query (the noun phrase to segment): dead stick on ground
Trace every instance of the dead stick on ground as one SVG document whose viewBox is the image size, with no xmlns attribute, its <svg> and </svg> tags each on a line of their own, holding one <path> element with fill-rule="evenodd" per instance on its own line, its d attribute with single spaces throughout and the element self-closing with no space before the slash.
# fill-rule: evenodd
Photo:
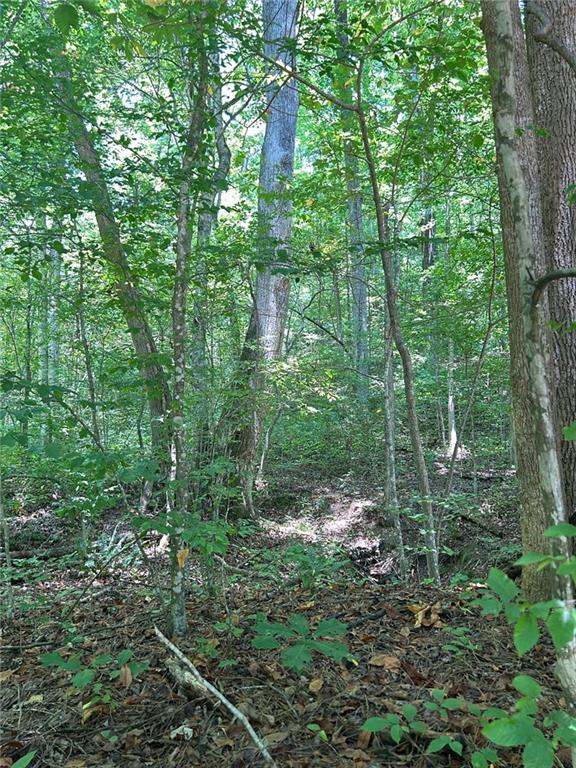
<svg viewBox="0 0 576 768">
<path fill-rule="evenodd" d="M 244 714 L 238 709 L 215 687 L 202 676 L 192 662 L 169 640 L 164 635 L 155 625 L 154 627 L 155 633 L 159 639 L 192 674 L 195 686 L 209 692 L 223 704 L 232 714 L 235 718 L 241 722 L 264 759 L 267 765 L 277 768 L 277 764 L 268 751 L 266 744 L 256 733 Z"/>
</svg>

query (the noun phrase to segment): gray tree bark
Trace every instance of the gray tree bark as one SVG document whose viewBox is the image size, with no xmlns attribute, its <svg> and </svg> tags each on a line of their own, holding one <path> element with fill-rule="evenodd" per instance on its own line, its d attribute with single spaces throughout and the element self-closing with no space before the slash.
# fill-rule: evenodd
<svg viewBox="0 0 576 768">
<path fill-rule="evenodd" d="M 512 408 L 521 509 L 522 544 L 525 551 L 547 552 L 550 544 L 543 535 L 547 522 L 538 475 L 538 459 L 535 441 L 535 413 L 530 394 L 528 363 L 523 329 L 520 278 L 516 249 L 511 194 L 503 174 L 503 167 L 501 161 L 498 166 L 502 236 L 504 248 L 509 331 Z M 515 98 L 515 124 L 521 131 L 515 135 L 514 147 L 523 173 L 532 230 L 534 268 L 540 273 L 544 268 L 540 200 L 540 186 L 534 133 L 528 128 L 534 124 L 534 119 L 529 84 L 526 50 L 517 0 L 509 0 L 513 40 L 513 71 Z M 496 46 L 495 12 L 500 3 L 484 2 L 483 7 L 483 24 L 490 72 L 499 73 Z M 547 572 L 530 566 L 523 570 L 523 590 L 529 600 L 545 599 L 550 594 L 550 583 Z M 499 95 L 497 73 L 492 79 L 492 98 L 494 103 Z"/>
<path fill-rule="evenodd" d="M 532 220 L 534 210 L 526 179 L 526 168 L 518 148 L 517 96 L 524 98 L 517 76 L 516 49 L 518 45 L 518 22 L 519 12 L 517 0 L 482 0 L 484 31 L 492 80 L 492 97 L 501 194 L 509 217 L 505 223 L 511 228 L 510 238 L 505 244 L 507 260 L 513 261 L 518 279 L 518 305 L 522 338 L 527 366 L 526 388 L 534 410 L 534 442 L 543 510 L 547 525 L 556 525 L 567 520 L 558 445 L 548 373 L 550 368 L 546 352 L 545 335 L 534 281 L 542 239 L 537 235 L 541 219 Z M 556 672 L 572 714 L 576 711 L 576 635 L 557 652 Z M 557 564 L 552 564 L 555 597 L 562 601 L 567 611 L 574 610 L 574 591 L 571 577 L 558 575 Z M 566 558 L 571 554 L 567 537 L 551 538 L 553 554 Z M 576 748 L 572 749 L 572 762 L 576 766 Z"/>
<path fill-rule="evenodd" d="M 558 52 L 564 50 L 574 55 L 576 51 L 576 8 L 573 0 L 531 0 L 527 5 L 526 25 L 529 67 L 536 124 L 546 135 L 536 137 L 540 175 L 544 260 L 547 271 L 576 267 L 576 207 L 568 201 L 567 190 L 576 183 L 576 71 L 569 60 Z M 553 372 L 552 383 L 556 431 L 560 444 L 563 483 L 569 516 L 576 519 L 576 442 L 562 440 L 562 428 L 576 420 L 576 386 L 574 380 L 576 365 L 576 280 L 565 279 L 552 282 L 547 292 L 552 328 L 549 338 Z"/>
<path fill-rule="evenodd" d="M 262 397 L 266 382 L 266 365 L 281 355 L 287 317 L 290 282 L 286 273 L 291 261 L 292 209 L 290 190 L 293 174 L 296 125 L 299 102 L 299 93 L 295 82 L 271 63 L 268 85 L 266 89 L 266 127 L 260 163 L 258 214 L 258 245 L 260 268 L 256 279 L 253 308 L 241 358 L 242 374 L 249 382 L 241 407 L 245 412 L 242 417 L 243 422 L 234 435 L 232 448 L 242 483 L 245 507 L 253 514 L 252 490 L 255 458 L 266 410 Z M 298 0 L 263 0 L 264 57 L 268 61 L 279 62 L 293 71 L 295 62 L 294 47 L 290 43 L 297 38 Z"/>
</svg>

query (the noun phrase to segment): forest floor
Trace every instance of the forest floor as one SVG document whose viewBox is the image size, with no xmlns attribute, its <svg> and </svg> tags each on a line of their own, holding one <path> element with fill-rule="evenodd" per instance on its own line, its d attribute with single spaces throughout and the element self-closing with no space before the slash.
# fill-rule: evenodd
<svg viewBox="0 0 576 768">
<path fill-rule="evenodd" d="M 468 703 L 509 709 L 519 697 L 511 682 L 517 674 L 533 675 L 544 688 L 540 703 L 543 714 L 559 705 L 561 696 L 552 673 L 554 650 L 545 640 L 519 661 L 504 620 L 485 617 L 470 603 L 482 586 L 454 573 L 441 588 L 419 584 L 401 585 L 394 578 L 395 563 L 381 542 L 386 535 L 371 488 L 334 484 L 313 491 L 300 487 L 271 491 L 262 527 L 231 547 L 225 557 L 230 569 L 214 580 L 212 597 L 192 591 L 188 604 L 190 631 L 177 645 L 203 675 L 237 706 L 268 745 L 279 768 L 378 768 L 386 766 L 468 766 L 472 751 L 488 746 Z M 67 557 L 23 562 L 22 579 L 16 585 L 17 613 L 4 627 L 2 639 L 0 768 L 34 749 L 37 755 L 31 765 L 69 768 L 129 766 L 236 768 L 265 765 L 245 729 L 209 692 L 182 687 L 171 674 L 168 653 L 153 630 L 163 624 L 147 574 L 138 565 L 119 559 L 96 578 Z M 285 623 L 291 614 L 305 616 L 312 630 L 322 621 L 336 618 L 347 625 L 346 635 L 334 639 L 347 644 L 349 656 L 340 662 L 315 652 L 311 664 L 300 673 L 283 668 L 279 650 L 253 648 L 255 615 L 263 611 L 271 622 Z M 498 532 L 510 527 L 510 513 L 503 501 L 508 495 L 498 490 L 490 517 L 447 518 L 447 565 L 457 572 L 463 564 L 482 567 L 517 557 L 502 544 L 497 546 Z M 424 726 L 401 733 L 397 744 L 388 732 L 373 734 L 360 730 L 366 718 L 395 714 L 404 726 L 407 703 L 415 707 Z M 79 666 L 72 661 L 69 671 L 54 665 L 55 653 L 65 661 L 75 657 L 92 680 L 83 692 L 71 684 Z M 425 753 L 435 738 L 445 734 L 462 746 L 462 757 L 447 747 L 434 754 Z M 50 529 L 54 545 L 59 541 L 51 514 L 37 510 L 26 523 Z M 502 766 L 522 765 L 519 750 L 501 751 Z M 319 555 L 309 544 L 339 545 L 337 553 Z M 142 669 L 124 664 L 127 649 Z M 98 683 L 100 700 L 87 705 Z M 287 638 L 280 647 L 292 646 L 298 638 Z M 224 593 L 218 589 L 221 577 L 228 584 Z"/>
</svg>

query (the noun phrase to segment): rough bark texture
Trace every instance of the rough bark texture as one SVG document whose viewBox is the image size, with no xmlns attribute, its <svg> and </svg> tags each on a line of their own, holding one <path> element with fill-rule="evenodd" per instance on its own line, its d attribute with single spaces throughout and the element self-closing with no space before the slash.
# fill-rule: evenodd
<svg viewBox="0 0 576 768">
<path fill-rule="evenodd" d="M 538 478 L 542 493 L 542 506 L 548 525 L 556 525 L 566 521 L 566 514 L 557 438 L 548 381 L 550 368 L 547 358 L 543 325 L 539 317 L 539 305 L 534 299 L 534 278 L 541 241 L 533 236 L 539 234 L 534 219 L 524 165 L 518 148 L 516 98 L 523 92 L 517 89 L 518 81 L 514 54 L 518 41 L 517 19 L 518 9 L 517 0 L 483 0 L 482 5 L 485 35 L 493 86 L 492 95 L 495 129 L 495 137 L 500 173 L 499 181 L 501 190 L 506 189 L 509 218 L 508 224 L 513 230 L 512 250 L 506 257 L 515 260 L 519 281 L 519 301 L 523 339 L 528 368 L 527 387 L 535 415 L 534 441 L 538 463 Z M 572 714 L 576 708 L 576 635 L 557 652 L 556 671 Z M 551 569 L 554 575 L 554 596 L 563 602 L 565 610 L 572 611 L 574 607 L 574 594 L 571 576 L 558 576 L 557 565 L 553 564 Z M 551 539 L 554 555 L 569 556 L 568 541 L 564 536 Z M 576 747 L 572 753 L 572 760 L 576 765 Z"/>
<path fill-rule="evenodd" d="M 509 189 L 504 179 L 502 162 L 498 162 L 502 235 L 504 251 L 509 327 L 512 409 L 516 450 L 517 472 L 520 488 L 522 543 L 525 551 L 546 552 L 550 544 L 542 535 L 547 523 L 538 476 L 538 460 L 535 443 L 534 406 L 530 398 L 527 361 L 523 329 L 519 271 Z M 543 267 L 543 256 L 539 184 L 534 133 L 527 127 L 533 125 L 533 114 L 529 86 L 526 53 L 517 0 L 510 0 L 513 28 L 514 47 L 515 115 L 515 125 L 524 131 L 515 135 L 515 146 L 524 177 L 534 245 L 534 266 L 540 271 Z M 549 596 L 549 580 L 545 571 L 539 571 L 533 566 L 523 570 L 523 588 L 527 599 L 536 600 Z M 486 2 L 483 6 L 483 25 L 490 71 L 497 72 L 495 14 L 496 3 Z M 492 101 L 498 97 L 498 80 L 492 78 Z"/>
<path fill-rule="evenodd" d="M 526 22 L 529 64 L 536 125 L 547 133 L 537 138 L 537 143 L 541 188 L 544 256 L 546 271 L 576 267 L 576 207 L 567 201 L 567 189 L 576 182 L 576 72 L 567 60 L 550 45 L 559 44 L 572 53 L 576 52 L 576 9 L 573 0 L 539 0 L 529 3 Z M 560 440 L 563 482 L 569 516 L 574 519 L 576 515 L 576 442 L 561 441 L 562 428 L 576 419 L 576 385 L 574 379 L 576 362 L 576 279 L 565 279 L 551 282 L 547 293 L 553 330 L 550 335 L 550 347 L 553 370 L 553 399 L 557 435 Z"/>
</svg>

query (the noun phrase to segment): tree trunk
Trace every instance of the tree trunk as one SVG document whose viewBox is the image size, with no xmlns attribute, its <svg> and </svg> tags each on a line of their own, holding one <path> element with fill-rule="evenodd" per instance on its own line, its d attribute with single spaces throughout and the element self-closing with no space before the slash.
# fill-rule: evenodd
<svg viewBox="0 0 576 768">
<path fill-rule="evenodd" d="M 534 409 L 534 438 L 543 511 L 547 525 L 556 525 L 566 521 L 566 512 L 556 430 L 548 380 L 549 363 L 546 353 L 545 338 L 534 281 L 541 244 L 537 225 L 541 219 L 533 220 L 534 208 L 528 190 L 525 159 L 519 151 L 516 98 L 523 98 L 521 86 L 526 81 L 518 81 L 516 49 L 521 38 L 518 33 L 519 10 L 516 0 L 482 0 L 483 23 L 493 88 L 492 97 L 501 194 L 509 217 L 505 223 L 512 228 L 505 246 L 509 248 L 505 258 L 514 262 L 518 279 L 518 306 L 527 367 L 526 388 Z M 556 671 L 572 715 L 576 710 L 576 635 L 570 642 L 557 651 Z M 558 575 L 556 562 L 552 566 L 555 597 L 564 603 L 566 611 L 573 611 L 574 593 L 571 577 Z M 564 558 L 571 554 L 567 537 L 551 538 L 553 553 Z M 573 761 L 576 765 L 576 747 L 573 751 Z"/>
<path fill-rule="evenodd" d="M 364 235 L 361 181 L 358 167 L 357 146 L 354 115 L 351 111 L 341 109 L 344 163 L 347 193 L 347 219 L 351 267 L 352 329 L 352 337 L 356 375 L 356 394 L 360 406 L 366 406 L 368 398 L 368 303 L 365 262 Z M 334 0 L 334 5 L 340 46 L 337 54 L 339 66 L 336 89 L 339 98 L 346 103 L 352 103 L 352 90 L 350 84 L 351 71 L 350 67 L 349 42 L 346 32 L 347 20 L 347 0 Z"/>
<path fill-rule="evenodd" d="M 168 444 L 166 417 L 169 399 L 169 392 L 163 368 L 158 359 L 158 350 L 148 322 L 137 280 L 132 273 L 125 252 L 103 169 L 91 135 L 87 130 L 83 117 L 75 98 L 71 70 L 60 45 L 52 50 L 54 74 L 63 110 L 67 117 L 70 134 L 80 162 L 81 169 L 91 190 L 93 207 L 102 244 L 103 255 L 115 278 L 114 289 L 131 337 L 139 369 L 145 386 L 150 414 L 151 444 L 163 464 L 168 461 Z"/>
<path fill-rule="evenodd" d="M 266 364 L 281 355 L 288 309 L 289 279 L 286 273 L 291 259 L 292 210 L 290 191 L 293 174 L 296 125 L 299 101 L 299 93 L 295 82 L 271 64 L 270 79 L 266 91 L 266 126 L 260 164 L 258 215 L 258 242 L 260 269 L 257 276 L 252 313 L 241 356 L 242 378 L 249 382 L 241 406 L 246 408 L 242 423 L 234 435 L 232 449 L 242 484 L 246 509 L 253 515 L 252 494 L 254 463 L 266 409 L 262 396 L 266 382 Z M 297 0 L 263 0 L 264 55 L 267 60 L 283 62 L 291 71 L 294 67 L 293 46 L 284 44 L 296 40 L 298 4 Z"/>
<path fill-rule="evenodd" d="M 538 459 L 535 442 L 535 421 L 534 406 L 530 397 L 528 363 L 523 329 L 520 278 L 516 249 L 511 195 L 504 176 L 503 165 L 499 161 L 498 168 L 502 235 L 504 250 L 509 330 L 511 391 L 518 478 L 520 490 L 522 540 L 524 551 L 545 552 L 549 550 L 549 541 L 542 536 L 547 523 L 538 476 Z M 540 272 L 543 268 L 540 197 L 534 133 L 528 129 L 534 122 L 529 86 L 526 52 L 517 0 L 509 0 L 511 6 L 514 62 L 512 75 L 515 82 L 515 125 L 523 131 L 515 136 L 515 150 L 521 165 L 531 222 L 535 269 Z M 536 566 L 528 566 L 523 571 L 523 590 L 528 600 L 544 599 L 550 595 L 550 581 L 546 570 L 537 570 Z M 492 73 L 498 73 L 495 21 L 496 10 L 502 3 L 484 2 L 483 7 L 483 21 L 489 67 Z M 492 84 L 493 104 L 498 97 L 498 81 L 495 74 Z"/>
<path fill-rule="evenodd" d="M 576 72 L 566 60 L 549 45 L 559 43 L 569 51 L 576 52 L 576 14 L 573 0 L 531 0 L 527 5 L 527 24 L 528 62 L 533 96 L 535 124 L 545 135 L 536 138 L 540 174 L 544 261 L 547 271 L 576 267 L 576 211 L 568 196 L 570 186 L 576 184 Z M 562 440 L 562 428 L 576 420 L 576 389 L 574 378 L 576 367 L 576 280 L 556 280 L 550 286 L 547 294 L 552 328 L 549 338 L 553 375 L 551 384 L 557 437 L 560 443 L 563 484 L 569 518 L 576 518 L 576 442 Z"/>
</svg>

